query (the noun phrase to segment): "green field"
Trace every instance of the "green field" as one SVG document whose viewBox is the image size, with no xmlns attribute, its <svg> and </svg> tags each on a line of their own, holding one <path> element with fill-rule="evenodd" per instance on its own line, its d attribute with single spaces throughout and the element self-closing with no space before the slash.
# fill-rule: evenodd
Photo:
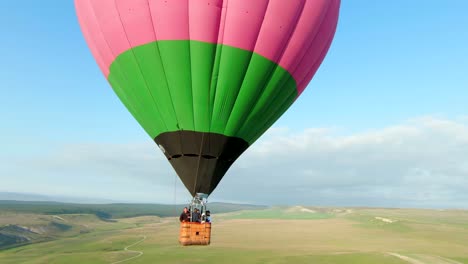
<svg viewBox="0 0 468 264">
<path fill-rule="evenodd" d="M 17 221 L 18 226 L 36 226 L 50 221 L 68 226 L 56 226 L 53 232 L 54 236 L 51 240 L 7 249 L 0 251 L 0 263 L 168 263 L 306 263 L 329 264 L 336 263 L 357 264 L 376 263 L 451 264 L 468 263 L 468 211 L 448 210 L 335 208 L 297 207 L 277 207 L 260 210 L 247 210 L 213 215 L 212 245 L 184 247 L 178 245 L 178 223 L 175 217 L 144 216 L 105 221 L 94 215 L 82 214 L 62 214 L 58 216 L 34 214 L 18 214 L 6 213 L 0 214 L 0 226 L 6 226 L 7 222 Z M 133 257 L 137 257 L 127 261 L 119 262 Z M 123 249 L 133 244 L 127 251 Z"/>
</svg>

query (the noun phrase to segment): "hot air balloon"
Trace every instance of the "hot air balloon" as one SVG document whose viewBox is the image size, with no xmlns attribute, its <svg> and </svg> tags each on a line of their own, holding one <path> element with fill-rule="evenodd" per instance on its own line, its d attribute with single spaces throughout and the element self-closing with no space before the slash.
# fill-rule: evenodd
<svg viewBox="0 0 468 264">
<path fill-rule="evenodd" d="M 128 110 L 162 151 L 187 189 L 194 197 L 193 205 L 202 205 L 202 210 L 206 200 L 238 157 L 250 146 L 283 114 L 302 93 L 316 72 L 330 47 L 336 28 L 341 0 L 74 0 L 79 22 L 85 38 L 97 63 L 115 92 Z"/>
</svg>

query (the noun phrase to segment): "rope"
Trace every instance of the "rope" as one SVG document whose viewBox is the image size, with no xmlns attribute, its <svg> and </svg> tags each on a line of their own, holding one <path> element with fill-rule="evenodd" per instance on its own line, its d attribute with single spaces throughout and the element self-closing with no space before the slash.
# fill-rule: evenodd
<svg viewBox="0 0 468 264">
<path fill-rule="evenodd" d="M 177 197 L 177 176 L 174 172 L 174 213 L 176 217 L 178 215 L 177 204 L 177 199 L 176 201 Z"/>
</svg>

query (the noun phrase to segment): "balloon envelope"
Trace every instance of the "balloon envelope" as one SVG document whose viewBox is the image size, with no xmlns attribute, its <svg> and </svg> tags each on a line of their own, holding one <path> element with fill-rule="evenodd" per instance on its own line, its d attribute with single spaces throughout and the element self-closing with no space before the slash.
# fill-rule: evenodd
<svg viewBox="0 0 468 264">
<path fill-rule="evenodd" d="M 285 112 L 306 87 L 317 70 L 326 54 L 334 36 L 341 0 L 152 0 L 74 0 L 80 25 L 86 40 L 101 70 L 122 102 L 164 153 L 191 194 L 201 193 L 210 194 L 235 160 Z"/>
</svg>

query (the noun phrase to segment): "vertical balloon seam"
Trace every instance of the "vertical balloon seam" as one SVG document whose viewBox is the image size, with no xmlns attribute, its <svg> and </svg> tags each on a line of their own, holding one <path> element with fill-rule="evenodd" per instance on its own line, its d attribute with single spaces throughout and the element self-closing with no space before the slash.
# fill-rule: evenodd
<svg viewBox="0 0 468 264">
<path fill-rule="evenodd" d="M 225 100 L 222 100 L 221 97 L 222 96 L 221 89 L 218 89 L 220 80 L 221 73 L 221 68 L 224 64 L 223 63 L 223 54 L 224 49 L 221 50 L 220 58 L 218 74 L 215 96 L 213 106 L 212 120 L 216 118 L 213 118 L 213 117 L 223 111 L 224 107 Z M 228 19 L 229 3 L 229 1 L 226 1 L 226 11 L 225 26 Z M 219 108 L 217 113 L 216 111 L 216 107 L 217 103 L 220 99 L 221 103 L 220 110 Z M 223 90 L 227 88 L 223 87 Z M 223 37 L 224 39 L 224 35 L 223 33 Z M 216 120 L 219 121 L 219 120 L 220 119 Z"/>
<path fill-rule="evenodd" d="M 326 44 L 320 53 L 321 54 L 317 57 L 315 62 L 308 74 L 309 75 L 314 72 L 314 70 L 318 69 L 319 66 L 322 62 L 331 44 L 336 28 L 337 22 L 335 22 L 333 26 L 334 30 L 326 30 L 326 32 L 330 35 L 327 39 L 327 43 Z M 265 127 L 267 128 L 273 124 L 275 119 L 275 115 L 271 115 L 268 122 Z M 289 108 L 287 101 L 285 101 L 284 106 L 283 105 L 284 110 L 280 110 L 280 113 L 288 108 Z M 260 137 L 262 133 L 260 132 L 254 137 L 254 141 Z M 297 82 L 307 82 L 308 77 L 306 76 L 300 81 Z M 309 47 L 314 45 L 312 41 Z M 322 24 L 319 29 L 323 29 Z M 339 1 L 335 1 L 334 3 L 339 3 Z M 327 15 L 331 13 L 327 11 Z M 328 10 L 332 9 L 329 6 Z M 328 19 L 328 16 L 326 16 L 327 17 L 323 19 Z M 299 93 L 296 98 L 299 97 Z M 316 33 L 319 34 L 319 32 Z M 310 47 L 309 50 L 311 50 Z"/>
<path fill-rule="evenodd" d="M 251 138 L 250 144 L 252 144 L 272 125 L 280 118 L 282 113 L 286 111 L 294 102 L 294 98 L 296 98 L 296 92 L 292 92 L 289 97 L 287 97 L 284 99 L 282 104 L 277 109 L 277 111 L 271 113 L 265 120 L 266 121 L 263 126 L 263 129 L 256 132 L 254 132 L 254 134 Z"/>
<path fill-rule="evenodd" d="M 219 27 L 217 43 L 216 48 L 215 61 L 216 65 L 213 69 L 212 78 L 212 84 L 210 87 L 210 104 L 211 108 L 210 125 L 210 133 L 213 129 L 214 123 L 213 121 L 214 109 L 215 100 L 217 96 L 218 90 L 217 88 L 218 84 L 220 69 L 221 65 L 224 46 L 220 43 L 224 42 L 224 38 L 226 26 L 227 16 L 227 0 L 225 1 L 223 0 L 222 12 Z M 216 80 L 213 79 L 216 78 Z"/>
<path fill-rule="evenodd" d="M 130 104 L 132 104 L 135 109 L 141 109 L 137 111 L 141 111 L 144 119 L 147 120 L 145 123 L 150 123 L 147 118 L 153 119 L 157 119 L 148 127 L 152 127 L 152 130 L 157 131 L 161 131 L 160 124 L 159 122 L 165 124 L 160 111 L 142 111 L 140 110 L 145 108 L 145 105 L 151 108 L 157 109 L 153 100 L 150 104 L 149 101 L 143 102 L 143 97 L 147 98 L 142 94 L 140 89 L 135 84 L 131 85 L 129 80 L 129 76 L 125 70 L 123 70 L 122 62 L 121 60 L 112 65 L 118 69 L 118 75 L 120 74 L 123 79 L 124 83 L 124 88 L 121 92 L 124 94 L 129 94 L 135 100 L 130 100 Z M 125 53 L 123 58 L 127 61 L 132 61 L 135 65 L 138 63 L 132 60 L 133 51 L 128 51 L 130 52 Z M 144 76 L 141 76 L 140 80 L 143 80 Z M 137 75 L 132 75 L 137 77 L 138 79 Z M 132 80 L 136 80 L 133 77 Z"/>
<path fill-rule="evenodd" d="M 170 88 L 169 82 L 167 76 L 166 70 L 162 56 L 160 47 L 156 30 L 154 26 L 155 22 L 153 17 L 152 6 L 149 2 L 151 0 L 147 0 L 148 5 L 151 23 L 154 35 L 156 40 L 155 43 L 155 48 L 158 52 L 156 53 L 159 54 L 159 58 L 161 59 L 161 63 L 162 69 L 164 76 L 164 81 L 165 81 L 168 92 L 171 105 L 174 112 L 175 119 L 176 123 L 176 127 L 179 128 L 179 118 L 176 109 L 175 105 L 174 105 L 172 92 Z M 182 140 L 179 136 L 179 146 L 183 145 L 182 144 Z M 153 139 L 157 136 L 154 135 L 150 135 Z"/>
<path fill-rule="evenodd" d="M 217 44 L 215 46 L 215 56 L 214 56 L 212 69 L 209 88 L 209 97 L 210 95 L 209 104 L 209 129 L 208 133 L 210 133 L 213 125 L 213 120 L 214 104 L 216 96 L 218 79 L 220 69 L 222 52 L 223 48 L 223 45 Z M 222 43 L 224 39 L 226 20 L 227 20 L 227 0 L 220 0 L 222 1 L 221 13 L 219 17 L 218 28 L 217 43 Z M 220 180 L 216 183 L 217 179 L 214 177 L 212 177 L 209 184 L 215 188 L 218 184 Z M 213 83 L 214 75 L 216 72 L 216 79 Z M 209 142 L 211 148 L 211 139 Z M 225 6 L 225 1 L 226 1 L 226 5 Z"/>
<path fill-rule="evenodd" d="M 269 72 L 268 77 L 261 89 L 261 90 L 257 95 L 255 99 L 255 103 L 251 104 L 248 111 L 246 111 L 247 115 L 244 120 L 248 120 L 251 114 L 252 114 L 252 110 L 256 107 L 259 102 L 258 100 L 260 99 L 265 92 L 265 90 L 271 82 L 274 75 L 277 71 L 278 67 L 281 67 L 279 63 L 275 63 L 273 69 Z M 293 27 L 288 34 L 287 40 L 284 44 L 282 48 L 281 53 L 278 57 L 278 58 L 274 60 L 280 62 L 282 59 L 289 45 L 292 38 L 291 37 L 294 33 L 295 32 L 298 25 L 297 21 L 299 21 L 303 13 L 305 5 L 305 2 L 301 2 L 303 3 L 300 10 L 297 15 L 295 21 L 296 22 Z M 242 125 L 241 125 L 237 127 L 236 132 L 240 130 Z M 258 56 L 262 56 L 263 55 L 257 54 Z M 229 121 L 228 119 L 228 123 L 229 125 Z M 269 58 L 264 57 L 267 59 Z"/>
<path fill-rule="evenodd" d="M 135 80 L 138 80 L 140 78 L 129 78 L 127 72 L 129 71 L 121 70 L 125 67 L 119 63 L 115 64 L 119 69 L 121 73 L 124 77 L 127 84 L 127 86 L 131 86 L 132 88 L 131 92 L 127 93 L 128 94 L 135 95 L 136 101 L 139 101 L 139 103 L 134 101 L 133 104 L 139 105 L 142 104 L 151 105 L 149 106 L 157 111 L 144 111 L 145 119 L 152 118 L 159 120 L 152 125 L 154 130 L 161 132 L 160 122 L 167 127 L 163 118 L 152 96 L 152 103 L 146 102 L 145 104 L 142 100 L 147 99 L 147 96 L 143 95 L 134 89 L 136 89 Z M 124 54 L 130 59 L 131 63 L 137 65 L 139 70 L 140 75 L 136 74 L 132 74 L 132 76 L 140 76 L 146 88 L 146 90 L 151 96 L 151 92 L 148 87 L 144 76 L 141 72 L 141 68 L 135 55 L 131 48 Z M 122 22 L 119 11 L 115 2 L 112 6 L 114 7 L 116 12 L 119 16 L 120 25 L 123 32 L 129 48 L 131 45 Z M 107 43 L 107 39 L 105 36 L 106 41 Z"/>
<path fill-rule="evenodd" d="M 192 102 L 192 115 L 193 125 L 194 131 L 197 131 L 197 126 L 195 116 L 195 106 L 194 85 L 192 76 L 193 64 L 191 45 L 192 41 L 188 41 L 189 45 L 188 49 L 189 57 L 190 72 L 191 76 L 191 80 Z M 200 166 L 202 155 L 201 156 L 203 146 L 204 134 L 202 134 L 202 143 L 199 150 L 198 155 L 197 167 L 196 172 L 194 184 L 192 193 L 196 191 L 197 183 L 200 170 Z M 190 20 L 190 5 L 187 1 L 187 6 L 188 26 L 187 24 L 188 29 L 189 39 L 191 39 Z"/>
<path fill-rule="evenodd" d="M 156 110 L 161 117 L 160 120 L 161 118 L 162 123 L 166 129 L 168 131 L 168 127 L 165 121 L 163 116 L 164 114 L 159 108 L 157 103 L 152 93 L 144 74 L 143 74 L 141 66 L 136 56 L 133 48 L 130 48 L 131 53 L 136 65 L 137 65 L 139 74 L 140 74 L 142 79 L 144 82 L 146 89 L 151 97 L 151 98 L 156 109 Z M 123 23 L 121 15 L 119 8 L 117 8 L 117 2 L 114 2 L 121 26 L 126 39 L 130 47 L 132 47 L 132 45 L 129 39 L 128 38 L 128 34 Z"/>
<path fill-rule="evenodd" d="M 257 36 L 254 44 L 252 48 L 253 53 L 252 51 L 249 61 L 248 65 L 241 84 L 235 98 L 234 97 L 234 102 L 230 113 L 226 122 L 226 126 L 224 128 L 224 134 L 231 134 L 235 135 L 236 133 L 234 131 L 228 132 L 228 130 L 232 130 L 230 128 L 231 121 L 233 117 L 233 113 L 235 113 L 238 107 L 235 107 L 240 104 L 239 98 L 242 94 L 249 93 L 249 86 L 246 79 L 251 76 L 248 74 L 251 73 L 253 67 L 256 62 L 256 57 L 258 55 L 255 51 L 261 33 L 265 22 L 265 18 L 267 13 L 270 2 L 269 1 L 262 18 L 262 22 L 256 35 Z M 271 73 L 272 70 L 267 69 L 268 72 L 267 75 Z M 261 86 L 259 90 L 261 90 L 263 86 Z M 256 92 L 261 94 L 261 91 Z M 267 67 L 269 68 L 275 68 L 274 67 Z M 240 111 L 246 111 L 245 109 Z M 255 100 L 254 98 L 250 100 Z"/>
<path fill-rule="evenodd" d="M 166 70 L 165 70 L 160 51 L 157 43 L 155 43 L 152 47 L 154 51 L 154 61 L 158 62 L 161 67 L 161 70 L 164 77 L 163 80 L 164 80 L 164 84 L 162 86 L 161 91 L 163 91 L 169 94 L 170 99 L 172 96 L 168 81 L 167 82 L 167 77 Z M 149 0 L 147 0 L 146 3 L 148 12 L 148 16 L 150 21 L 151 30 L 150 30 L 155 40 L 157 40 L 156 31 L 154 26 L 153 13 Z M 164 108 L 168 111 L 167 113 L 171 115 L 171 117 L 175 119 L 175 123 L 171 126 L 177 127 L 178 122 L 177 113 L 173 104 L 172 100 L 170 100 L 170 104 L 166 104 Z M 157 101 L 160 102 L 162 101 Z"/>
<path fill-rule="evenodd" d="M 79 1 L 75 0 L 75 3 L 77 11 L 78 19 L 80 23 L 82 30 L 88 45 L 95 58 L 97 56 L 96 60 L 99 67 L 107 78 L 108 72 L 108 68 L 106 64 L 106 54 L 101 45 L 99 45 L 98 40 L 93 33 L 93 28 L 99 27 L 98 23 L 97 23 L 96 19 L 90 19 L 90 14 L 93 13 L 91 9 L 91 5 L 88 1 L 84 4 L 78 5 Z M 97 26 L 95 27 L 91 24 L 96 24 Z M 102 33 L 98 36 L 102 37 Z"/>
<path fill-rule="evenodd" d="M 216 45 L 216 48 L 214 62 L 211 79 L 210 82 L 210 99 L 209 103 L 210 107 L 210 111 L 209 120 L 210 120 L 209 127 L 209 132 L 211 132 L 213 128 L 213 122 L 214 104 L 217 92 L 218 77 L 219 75 L 221 61 L 223 45 Z"/>
<path fill-rule="evenodd" d="M 300 76 L 296 76 L 296 71 L 302 67 L 306 64 L 311 64 L 311 62 L 305 63 L 304 61 L 307 56 L 311 52 L 318 50 L 311 48 L 317 46 L 316 41 L 319 35 L 324 34 L 329 34 L 333 38 L 336 27 L 336 23 L 332 25 L 330 29 L 327 28 L 327 22 L 331 21 L 331 19 L 335 16 L 335 10 L 337 15 L 339 11 L 339 0 L 334 0 L 328 7 L 324 17 L 320 23 L 319 29 L 316 33 L 313 40 L 307 48 L 307 51 L 301 59 L 292 73 L 297 78 Z M 309 67 L 312 69 L 317 69 L 323 61 L 320 61 L 321 53 L 317 56 L 314 61 L 313 66 L 318 63 L 317 67 Z M 298 96 L 300 96 L 306 87 L 300 87 L 299 84 L 301 82 L 298 78 Z M 338 8 L 333 8 L 336 4 Z M 307 73 L 303 78 L 307 78 Z M 325 48 L 327 45 L 325 42 Z"/>
<path fill-rule="evenodd" d="M 270 104 L 263 106 L 265 107 L 259 106 L 257 112 L 253 111 L 251 115 L 243 125 L 240 131 L 245 130 L 250 144 L 252 144 L 255 140 L 254 135 L 259 131 L 265 131 L 269 127 L 265 127 L 265 124 L 267 124 L 270 117 L 282 113 L 279 113 L 282 108 L 282 105 L 288 103 L 291 94 L 296 95 L 298 90 L 295 90 L 295 81 L 292 78 L 284 77 L 284 79 L 279 82 L 275 90 L 282 92 L 277 92 L 270 95 L 269 102 L 275 102 L 274 104 Z M 258 129 L 255 131 L 248 128 L 248 124 L 252 122 L 258 122 Z M 292 80 L 293 85 L 294 89 L 287 89 L 289 80 Z M 262 117 L 261 120 L 257 120 L 258 116 Z"/>
<path fill-rule="evenodd" d="M 75 6 L 79 23 L 81 27 L 82 32 L 92 54 L 93 54 L 97 64 L 100 69 L 104 74 L 106 77 L 106 73 L 107 69 L 102 65 L 105 65 L 103 58 L 104 57 L 96 42 L 96 39 L 91 37 L 90 26 L 86 26 L 91 22 L 84 18 L 86 12 L 76 6 L 79 2 L 75 1 Z"/>
<path fill-rule="evenodd" d="M 97 19 L 96 15 L 95 10 L 91 2 L 89 2 L 88 1 L 90 10 L 98 29 L 100 29 L 98 31 L 102 37 L 110 54 L 112 54 L 112 56 L 116 57 L 116 56 L 110 47 L 110 46 L 106 37 L 102 30 L 101 26 Z M 128 82 L 128 78 L 125 73 L 121 70 L 121 66 L 117 63 L 115 66 L 125 80 L 125 82 Z M 148 129 L 152 128 L 151 127 L 150 125 L 150 128 L 146 127 L 142 128 L 148 133 L 149 133 Z M 143 121 L 145 118 L 143 115 L 137 114 L 141 117 Z M 123 89 L 122 88 L 122 92 L 127 95 L 128 95 L 132 94 L 125 93 Z M 140 99 L 136 99 L 137 102 Z M 152 124 L 154 130 L 154 123 L 153 125 Z"/>
<path fill-rule="evenodd" d="M 132 105 L 127 102 L 131 100 L 126 99 L 128 100 L 121 100 L 126 108 L 129 112 L 137 121 L 139 123 L 141 122 L 142 118 L 138 112 Z M 120 98 L 122 96 L 126 97 L 125 93 L 120 96 L 116 90 L 123 90 L 118 82 L 112 82 L 109 80 L 112 89 L 117 96 L 118 97 Z M 150 134 L 150 131 L 148 131 L 144 128 L 143 128 L 147 134 Z"/>
<path fill-rule="evenodd" d="M 328 51 L 331 46 L 333 38 L 334 38 L 334 34 L 331 34 L 329 37 L 326 45 L 320 54 L 317 60 L 304 77 L 298 84 L 298 88 L 304 85 L 305 84 L 307 85 L 310 81 L 310 80 L 323 62 L 324 59 Z M 298 94 L 297 97 L 299 97 L 305 89 L 305 88 L 300 91 L 302 92 Z M 312 75 L 312 77 L 308 76 Z"/>
<path fill-rule="evenodd" d="M 190 69 L 188 72 L 190 75 L 190 86 L 192 107 L 192 116 L 193 128 L 196 132 L 195 114 L 195 111 L 193 91 L 193 86 L 192 67 L 192 56 L 191 51 L 192 53 L 191 46 L 192 41 L 188 41 L 188 59 L 189 63 L 188 64 Z M 188 38 L 191 39 L 190 24 L 190 6 L 188 2 L 190 0 L 187 0 L 187 24 Z"/>
<path fill-rule="evenodd" d="M 262 21 L 255 35 L 255 40 L 252 46 L 249 61 L 247 65 L 246 69 L 242 77 L 242 80 L 235 96 L 233 99 L 232 107 L 231 107 L 229 115 L 227 116 L 226 125 L 225 125 L 223 130 L 223 134 L 226 134 L 226 129 L 229 124 L 229 120 L 232 116 L 233 112 L 235 109 L 235 105 L 238 100 L 238 97 L 241 92 L 241 89 L 246 86 L 243 85 L 246 84 L 246 78 L 249 71 L 253 66 L 253 61 L 255 58 L 256 53 L 255 51 L 255 47 L 257 46 L 260 35 L 264 26 L 265 20 L 266 15 L 268 11 L 268 7 L 270 6 L 270 1 L 268 0 L 267 4 L 264 10 L 262 17 Z"/>
<path fill-rule="evenodd" d="M 316 38 L 319 33 L 323 28 L 322 26 L 324 21 L 326 21 L 327 15 L 331 9 L 332 5 L 333 6 L 332 2 L 335 0 L 331 0 L 326 3 L 328 3 L 326 11 L 321 13 L 322 15 L 320 21 L 316 27 L 318 29 L 312 37 L 311 35 L 311 40 L 305 49 L 304 48 L 305 51 L 301 56 L 300 58 L 297 58 L 294 64 L 291 68 L 290 71 L 291 75 L 296 77 L 295 75 L 297 70 L 300 69 L 301 64 L 304 59 L 311 50 L 315 43 Z M 297 79 L 296 81 L 297 85 L 299 82 Z M 298 93 L 299 95 L 299 91 L 298 89 Z"/>
<path fill-rule="evenodd" d="M 223 51 L 224 46 L 217 43 L 216 48 L 215 56 L 213 64 L 213 70 L 211 76 L 210 85 L 210 128 L 209 133 L 213 125 L 213 121 L 214 103 L 215 102 L 218 84 L 219 73 L 221 64 L 221 55 Z M 218 33 L 217 42 L 221 44 L 224 40 L 224 29 L 226 28 L 227 12 L 227 4 L 228 0 L 222 0 L 222 4 L 221 13 L 219 21 Z M 214 77 L 217 79 L 213 82 Z"/>
<path fill-rule="evenodd" d="M 331 43 L 331 41 L 329 41 L 329 42 L 324 48 L 316 60 L 315 64 L 314 65 L 309 72 L 313 72 L 313 70 L 318 68 L 319 65 L 317 67 L 316 64 L 320 64 L 321 64 L 322 60 L 327 52 L 328 48 Z M 277 118 L 275 120 L 275 115 L 271 115 L 266 125 L 266 129 L 272 125 L 275 121 Z M 285 109 L 279 111 L 285 111 L 290 105 L 287 104 L 286 100 L 285 103 L 283 107 L 280 107 Z M 261 134 L 260 130 L 254 138 L 254 141 L 260 137 L 262 133 Z M 333 30 L 329 33 L 330 35 L 329 39 L 333 39 L 334 34 L 334 30 Z M 309 50 L 311 50 L 310 47 L 313 46 L 313 42 L 312 41 L 310 46 L 309 46 Z M 323 29 L 322 24 L 319 29 Z M 297 100 L 297 98 L 300 94 L 299 93 L 296 97 Z M 327 9 L 330 10 L 330 7 Z M 317 34 L 319 34 L 318 31 Z M 336 30 L 336 25 L 335 28 Z"/>
<path fill-rule="evenodd" d="M 335 30 L 332 31 L 328 37 L 326 43 L 322 49 L 315 62 L 314 63 L 302 78 L 303 79 L 299 80 L 298 87 L 299 92 L 298 97 L 304 92 L 306 88 L 324 60 L 325 57 L 328 52 L 329 48 L 331 47 L 332 41 L 334 37 L 334 33 L 336 29 L 336 24 L 335 26 Z"/>
<path fill-rule="evenodd" d="M 278 82 L 278 88 L 274 90 L 285 90 L 286 94 L 280 93 L 274 93 L 270 99 L 272 101 L 276 104 L 269 104 L 264 107 L 260 107 L 258 111 L 255 116 L 252 116 L 252 119 L 247 121 L 243 126 L 247 131 L 247 137 L 251 145 L 256 139 L 256 135 L 267 130 L 269 127 L 269 120 L 273 118 L 278 115 L 278 119 L 282 113 L 283 106 L 293 102 L 291 99 L 292 95 L 294 98 L 297 93 L 297 89 L 283 89 L 288 87 L 288 79 L 290 79 L 286 77 Z M 251 122 L 255 122 L 256 116 L 262 116 L 262 120 L 257 120 L 258 124 L 259 122 L 258 129 L 256 131 L 248 129 L 247 125 Z M 291 78 L 290 78 L 295 85 L 295 81 Z"/>
<path fill-rule="evenodd" d="M 130 93 L 126 93 L 124 89 L 121 84 L 129 81 L 127 80 L 123 80 L 119 82 L 112 79 L 111 87 L 114 87 L 113 90 L 119 98 L 128 98 L 124 104 L 129 112 L 132 114 L 135 119 L 143 121 L 146 118 L 142 115 L 140 115 L 138 110 L 133 106 L 132 101 L 137 101 L 134 94 Z M 106 38 L 102 30 L 101 26 L 97 20 L 97 19 L 92 20 L 96 23 L 103 40 L 106 42 L 109 53 L 113 56 L 115 55 L 107 42 Z M 126 79 L 122 72 L 120 67 L 117 65 L 115 66 L 116 70 L 121 77 Z M 94 9 L 90 1 L 88 3 L 93 14 L 95 15 Z M 150 133 L 149 128 L 142 128 L 148 133 Z M 95 39 L 93 38 L 88 41 L 94 41 Z M 103 54 L 102 53 L 98 47 L 99 53 Z M 110 71 L 110 68 L 106 70 Z M 132 97 L 134 99 L 128 99 Z"/>
<path fill-rule="evenodd" d="M 119 63 L 113 64 L 110 71 L 115 72 L 115 79 L 108 79 L 114 89 L 113 89 L 120 99 L 128 98 L 126 103 L 130 104 L 137 114 L 138 113 L 141 117 L 139 123 L 146 123 L 148 119 L 148 114 L 141 110 L 141 104 L 137 103 L 140 101 L 140 94 L 133 89 L 134 85 L 130 85 L 128 85 L 132 83 L 122 69 Z M 144 127 L 145 130 L 150 134 L 154 133 L 160 130 L 155 127 L 158 124 L 151 124 L 153 125 Z M 121 87 L 127 87 L 130 86 L 133 88 L 130 90 Z M 114 86 L 115 82 L 119 84 L 118 88 Z"/>
<path fill-rule="evenodd" d="M 170 104 L 174 118 L 175 116 L 176 126 L 178 123 L 177 112 L 176 112 L 174 104 L 173 104 L 171 91 L 169 87 L 169 84 L 167 80 L 167 76 L 163 61 L 162 62 L 161 52 L 158 44 L 156 31 L 154 26 L 154 22 L 152 10 L 151 6 L 149 2 L 151 0 L 147 0 L 148 7 L 151 24 L 152 31 L 156 40 L 154 46 L 155 54 L 160 56 L 154 59 L 161 62 L 162 71 L 164 75 L 164 79 L 165 85 L 166 88 L 170 98 L 171 98 L 170 103 Z"/>
<path fill-rule="evenodd" d="M 263 79 L 255 92 L 250 91 L 251 87 L 248 83 L 247 85 L 245 78 L 242 84 L 233 106 L 230 116 L 229 116 L 224 129 L 224 134 L 231 134 L 235 135 L 239 129 L 240 123 L 235 121 L 247 120 L 246 115 L 248 116 L 250 112 L 258 103 L 258 99 L 262 96 L 265 89 L 269 83 L 269 80 L 274 73 L 276 68 L 277 64 L 270 66 L 268 69 L 267 68 Z M 237 107 L 240 103 L 239 99 L 243 99 L 241 95 L 246 96 L 243 94 L 248 94 L 252 96 L 249 100 L 252 101 L 248 107 L 249 109 L 242 108 Z M 252 66 L 256 62 L 250 61 L 249 68 L 246 73 L 246 77 L 251 71 Z M 237 119 L 233 114 L 238 112 L 236 111 L 241 111 L 240 116 L 242 117 Z M 256 58 L 259 54 L 253 53 L 252 58 Z M 235 117 L 237 120 L 234 120 Z"/>
<path fill-rule="evenodd" d="M 262 17 L 262 21 L 259 27 L 257 32 L 255 41 L 252 46 L 252 52 L 248 55 L 250 55 L 249 61 L 247 65 L 247 67 L 244 73 L 243 74 L 242 80 L 237 91 L 232 99 L 233 102 L 231 108 L 227 117 L 226 123 L 223 130 L 223 134 L 227 133 L 226 132 L 226 129 L 229 123 L 229 120 L 232 116 L 234 109 L 235 111 L 235 106 L 238 97 L 241 92 L 242 87 L 244 87 L 244 83 L 246 79 L 247 74 L 249 73 L 249 69 L 251 66 L 252 60 L 254 56 L 255 52 L 254 51 L 259 39 L 260 33 L 264 24 L 267 11 L 270 4 L 270 1 L 268 1 L 267 5 L 263 13 Z"/>
<path fill-rule="evenodd" d="M 248 52 L 242 62 L 242 67 L 236 67 L 238 70 L 236 80 L 232 78 L 229 84 L 225 83 L 227 78 L 226 75 L 233 74 L 225 71 L 220 71 L 218 81 L 217 87 L 219 87 L 221 80 L 224 84 L 223 89 L 221 93 L 216 92 L 216 98 L 215 98 L 213 115 L 216 119 L 215 128 L 224 129 L 227 123 L 227 120 L 231 114 L 236 97 L 240 89 L 253 53 Z M 234 12 L 239 12 L 239 11 L 229 6 L 229 2 L 226 3 L 226 24 L 229 20 L 230 29 L 233 30 L 233 22 L 237 19 Z M 229 61 L 221 60 L 220 69 L 226 70 L 226 67 L 232 63 Z M 257 23 L 258 28 L 255 29 L 257 33 L 254 37 L 258 38 L 258 33 L 261 29 L 262 23 Z M 264 11 L 263 12 L 262 22 L 264 17 L 266 6 Z M 236 81 L 237 85 L 232 84 Z M 252 48 L 248 50 L 253 50 L 253 46 Z M 220 132 L 224 134 L 224 131 Z"/>
</svg>

